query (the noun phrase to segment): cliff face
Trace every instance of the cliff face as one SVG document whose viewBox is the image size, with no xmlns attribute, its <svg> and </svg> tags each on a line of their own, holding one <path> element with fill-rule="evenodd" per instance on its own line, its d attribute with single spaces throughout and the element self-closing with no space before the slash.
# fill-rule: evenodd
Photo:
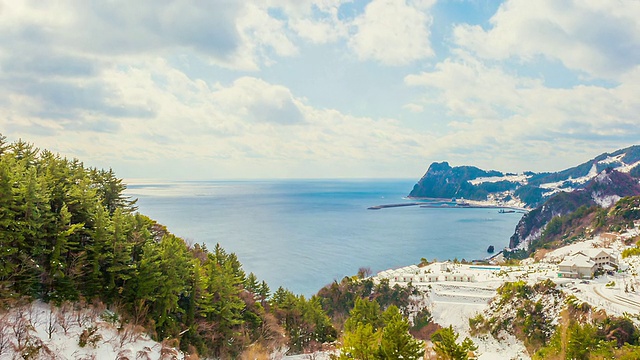
<svg viewBox="0 0 640 360">
<path fill-rule="evenodd" d="M 473 185 L 468 181 L 483 177 L 499 177 L 505 175 L 497 171 L 485 171 L 473 166 L 466 166 L 452 167 L 446 162 L 438 163 L 434 162 L 430 166 L 425 174 L 414 187 L 408 197 L 448 198 L 464 198 L 476 200 L 486 200 L 488 191 Z"/>
<path fill-rule="evenodd" d="M 514 235 L 510 239 L 510 248 L 527 248 L 531 241 L 539 239 L 543 231 L 554 216 L 564 216 L 572 213 L 583 206 L 590 207 L 594 206 L 609 207 L 613 205 L 619 200 L 624 197 L 640 195 L 640 185 L 637 179 L 628 174 L 611 169 L 606 169 L 587 182 L 584 188 L 569 192 L 562 192 L 553 196 L 542 205 L 524 215 L 516 227 Z"/>
</svg>

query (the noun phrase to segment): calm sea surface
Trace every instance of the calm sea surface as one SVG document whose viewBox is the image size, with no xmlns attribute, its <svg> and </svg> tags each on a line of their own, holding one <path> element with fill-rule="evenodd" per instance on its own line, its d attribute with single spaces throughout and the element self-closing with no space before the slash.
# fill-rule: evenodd
<svg viewBox="0 0 640 360">
<path fill-rule="evenodd" d="M 374 273 L 381 270 L 418 263 L 421 258 L 434 259 L 475 259 L 487 257 L 486 248 L 492 244 L 497 250 L 507 246 L 516 224 L 522 215 L 517 213 L 499 214 L 496 209 L 432 209 L 414 206 L 367 211 L 368 206 L 407 202 L 404 198 L 414 185 L 415 180 L 279 180 L 275 181 L 230 181 L 178 182 L 147 184 L 129 184 L 127 194 L 137 198 L 140 212 L 167 226 L 171 232 L 189 241 L 206 244 L 210 250 L 219 242 L 228 252 L 236 252 L 247 273 L 253 272 L 262 280 L 266 280 L 273 292 L 280 285 L 300 294 L 309 296 L 331 282 L 356 273 L 360 267 L 370 267 Z"/>
</svg>

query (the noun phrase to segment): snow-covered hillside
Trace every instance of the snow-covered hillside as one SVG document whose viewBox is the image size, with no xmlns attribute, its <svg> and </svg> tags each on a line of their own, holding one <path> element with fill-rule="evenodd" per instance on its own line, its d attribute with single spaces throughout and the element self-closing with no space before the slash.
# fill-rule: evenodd
<svg viewBox="0 0 640 360">
<path fill-rule="evenodd" d="M 497 337 L 487 334 L 472 335 L 469 320 L 480 314 L 487 318 L 494 317 L 509 322 L 517 310 L 518 304 L 501 303 L 496 291 L 503 283 L 521 281 L 531 286 L 548 280 L 558 285 L 545 293 L 535 294 L 531 301 L 543 304 L 543 313 L 551 325 L 556 325 L 560 318 L 560 312 L 565 306 L 564 298 L 572 296 L 593 306 L 594 310 L 603 309 L 609 314 L 618 316 L 640 312 L 640 257 L 620 258 L 621 251 L 628 247 L 623 241 L 640 235 L 640 222 L 636 227 L 616 236 L 597 236 L 548 252 L 538 260 L 529 257 L 518 266 L 478 266 L 469 264 L 433 263 L 423 267 L 413 265 L 402 268 L 382 271 L 375 276 L 375 280 L 388 279 L 391 285 L 405 286 L 409 283 L 423 291 L 425 304 L 432 313 L 434 321 L 442 326 L 452 325 L 461 338 L 470 337 L 478 347 L 476 354 L 481 360 L 516 359 L 529 359 L 530 355 L 522 342 L 506 329 L 501 330 Z M 605 249 L 615 255 L 622 272 L 602 275 L 590 280 L 563 278 L 558 277 L 559 263 L 566 257 L 580 252 L 584 253 L 599 249 Z"/>
<path fill-rule="evenodd" d="M 608 169 L 614 169 L 637 179 L 640 178 L 640 146 L 637 145 L 610 153 L 605 153 L 579 165 L 561 171 L 536 173 L 528 171 L 518 174 L 508 173 L 492 170 L 487 171 L 473 166 L 459 166 L 451 167 L 447 162 L 437 163 L 432 163 L 426 173 L 417 183 L 409 194 L 409 198 L 440 198 L 447 199 L 454 198 L 485 202 L 500 206 L 520 206 L 530 208 L 534 208 L 542 204 L 554 195 L 563 192 L 571 192 L 583 188 L 599 174 Z M 602 203 L 609 203 L 611 199 L 603 199 Z"/>
<path fill-rule="evenodd" d="M 142 332 L 143 329 L 131 324 L 121 324 L 114 313 L 107 310 L 102 306 L 84 305 L 67 303 L 58 308 L 39 301 L 14 307 L 8 312 L 0 313 L 0 359 L 58 359 L 62 360 L 71 359 L 132 359 L 146 359 L 177 360 L 190 358 L 171 346 L 171 341 L 159 343 L 152 340 Z"/>
</svg>

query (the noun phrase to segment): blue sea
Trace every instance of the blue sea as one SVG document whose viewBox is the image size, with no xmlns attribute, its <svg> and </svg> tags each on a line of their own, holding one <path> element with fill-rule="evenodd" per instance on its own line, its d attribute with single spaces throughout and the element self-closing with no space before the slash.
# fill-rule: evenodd
<svg viewBox="0 0 640 360">
<path fill-rule="evenodd" d="M 410 202 L 406 197 L 416 180 L 274 180 L 270 181 L 225 181 L 138 183 L 129 184 L 127 194 L 138 199 L 139 211 L 166 226 L 173 233 L 192 243 L 203 243 L 211 250 L 218 242 L 229 252 L 236 253 L 246 272 L 253 272 L 261 280 L 265 280 L 274 292 L 280 285 L 296 293 L 310 296 L 326 285 L 357 273 L 359 267 L 368 267 L 375 273 L 382 270 L 419 263 L 421 258 L 444 260 L 453 258 L 472 260 L 486 257 L 489 244 L 500 250 L 507 245 L 522 214 L 516 213 L 499 214 L 497 209 L 461 208 L 423 208 L 415 206 L 368 210 L 369 206 Z"/>
</svg>

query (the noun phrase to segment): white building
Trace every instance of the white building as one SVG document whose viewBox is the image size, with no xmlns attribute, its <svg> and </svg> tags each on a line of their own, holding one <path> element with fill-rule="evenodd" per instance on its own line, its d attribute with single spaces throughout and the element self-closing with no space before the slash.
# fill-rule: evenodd
<svg viewBox="0 0 640 360">
<path fill-rule="evenodd" d="M 562 262 L 558 264 L 559 269 L 558 274 L 559 277 L 568 278 L 592 278 L 597 270 L 605 270 L 609 271 L 613 270 L 618 266 L 617 259 L 609 250 L 603 249 L 587 249 L 578 252 L 570 256 L 565 257 Z"/>
<path fill-rule="evenodd" d="M 601 249 L 593 248 L 595 249 L 589 249 L 583 250 L 579 252 L 587 256 L 596 263 L 599 269 L 609 270 L 614 268 L 612 267 L 617 267 L 617 257 L 612 254 L 609 250 Z"/>
<path fill-rule="evenodd" d="M 597 268 L 596 263 L 587 256 L 579 252 L 573 255 L 565 257 L 565 258 L 562 262 L 558 264 L 559 269 L 558 274 L 559 277 L 568 278 L 593 278 L 595 272 Z"/>
</svg>

